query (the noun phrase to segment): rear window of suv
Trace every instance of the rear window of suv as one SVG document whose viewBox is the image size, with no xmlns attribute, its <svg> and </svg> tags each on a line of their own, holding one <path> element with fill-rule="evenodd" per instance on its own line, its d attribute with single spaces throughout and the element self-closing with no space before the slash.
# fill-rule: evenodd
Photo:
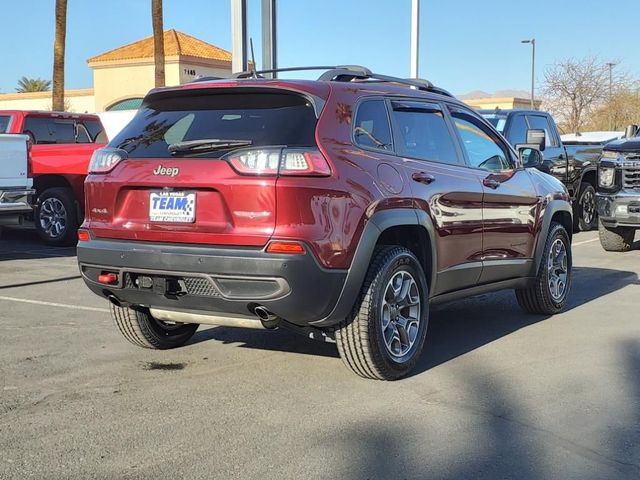
<svg viewBox="0 0 640 480">
<path fill-rule="evenodd" d="M 9 125 L 11 118 L 12 117 L 3 115 L 1 116 L 0 117 L 0 133 L 6 133 L 8 130 Z"/>
<path fill-rule="evenodd" d="M 306 147 L 315 145 L 315 128 L 317 120 L 314 108 L 310 101 L 301 95 L 289 93 L 224 93 L 194 94 L 188 91 L 187 94 L 155 99 L 145 102 L 138 113 L 125 129 L 110 142 L 110 146 L 127 151 L 129 158 L 173 158 L 167 147 L 175 143 L 211 139 L 237 141 L 250 141 L 252 147 L 271 146 Z M 203 157 L 216 158 L 225 154 L 229 150 L 219 150 L 214 152 L 191 154 L 190 157 Z"/>
</svg>

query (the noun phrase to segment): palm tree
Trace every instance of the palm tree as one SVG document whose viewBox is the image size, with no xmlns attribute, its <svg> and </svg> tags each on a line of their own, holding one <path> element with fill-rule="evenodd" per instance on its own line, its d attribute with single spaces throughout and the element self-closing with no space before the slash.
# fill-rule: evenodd
<svg viewBox="0 0 640 480">
<path fill-rule="evenodd" d="M 49 91 L 51 86 L 51 81 L 38 78 L 28 78 L 24 76 L 18 81 L 18 88 L 15 89 L 19 93 L 38 92 Z"/>
<path fill-rule="evenodd" d="M 152 22 L 154 42 L 155 81 L 155 87 L 161 87 L 165 85 L 165 68 L 164 45 L 163 17 L 162 6 L 162 0 L 152 0 Z"/>
<path fill-rule="evenodd" d="M 67 0 L 56 0 L 55 11 L 55 34 L 54 49 L 53 80 L 52 105 L 53 110 L 63 111 L 65 106 L 64 97 L 64 65 L 65 49 L 66 27 L 67 5 Z"/>
</svg>

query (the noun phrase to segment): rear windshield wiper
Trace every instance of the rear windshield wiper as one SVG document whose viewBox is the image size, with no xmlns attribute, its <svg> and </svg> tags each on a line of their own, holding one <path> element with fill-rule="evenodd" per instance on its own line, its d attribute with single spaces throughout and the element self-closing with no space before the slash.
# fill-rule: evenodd
<svg viewBox="0 0 640 480">
<path fill-rule="evenodd" d="M 172 155 L 183 154 L 198 154 L 211 152 L 219 150 L 244 147 L 252 145 L 252 140 L 224 139 L 200 139 L 173 143 L 168 146 L 168 150 Z"/>
</svg>

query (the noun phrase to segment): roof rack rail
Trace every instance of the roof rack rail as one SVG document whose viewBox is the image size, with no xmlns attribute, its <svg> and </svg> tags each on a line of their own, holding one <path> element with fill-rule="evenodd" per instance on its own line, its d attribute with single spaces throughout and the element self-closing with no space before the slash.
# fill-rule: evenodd
<svg viewBox="0 0 640 480">
<path fill-rule="evenodd" d="M 322 70 L 327 70 L 317 78 L 318 81 L 326 81 L 349 82 L 355 80 L 368 80 L 393 83 L 399 84 L 434 93 L 450 97 L 454 97 L 451 93 L 444 89 L 433 85 L 430 81 L 423 79 L 409 79 L 373 73 L 370 69 L 363 66 L 357 65 L 339 65 L 337 66 L 322 66 L 292 67 L 266 70 L 237 72 L 231 77 L 239 79 L 248 78 L 264 78 L 261 74 L 284 72 Z"/>
<path fill-rule="evenodd" d="M 431 92 L 450 97 L 454 97 L 451 93 L 444 89 L 433 85 L 429 80 L 421 79 L 408 79 L 374 73 L 367 70 L 367 74 L 357 74 L 360 73 L 343 67 L 339 67 L 336 69 L 328 71 L 321 75 L 317 80 L 340 81 L 367 80 L 394 83 L 409 86 L 417 89 Z"/>
<path fill-rule="evenodd" d="M 327 70 L 345 69 L 352 73 L 359 72 L 364 73 L 366 72 L 371 73 L 368 69 L 361 66 L 353 65 L 351 66 L 316 66 L 294 67 L 290 67 L 273 69 L 252 71 L 245 71 L 232 74 L 232 78 L 236 78 L 240 79 L 245 78 L 261 78 L 262 74 L 283 72 L 300 71 Z"/>
</svg>

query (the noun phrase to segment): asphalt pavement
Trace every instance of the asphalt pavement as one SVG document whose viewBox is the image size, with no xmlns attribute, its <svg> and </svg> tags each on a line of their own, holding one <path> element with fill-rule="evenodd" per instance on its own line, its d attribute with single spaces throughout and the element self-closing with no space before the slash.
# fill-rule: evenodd
<svg viewBox="0 0 640 480">
<path fill-rule="evenodd" d="M 334 345 L 317 343 L 287 331 L 250 331 L 219 327 L 201 328 L 188 345 L 173 351 L 147 351 L 126 343 L 111 323 L 106 302 L 90 293 L 79 277 L 74 249 L 44 247 L 31 230 L 10 230 L 0 236 L 0 479 L 184 478 L 293 479 L 323 478 L 340 479 L 639 479 L 640 470 L 640 243 L 629 253 L 605 253 L 598 244 L 596 232 L 577 234 L 574 239 L 574 276 L 568 311 L 551 318 L 522 314 L 512 292 L 482 295 L 432 310 L 426 349 L 415 373 L 405 380 L 389 383 L 359 379 L 342 366 Z"/>
</svg>

